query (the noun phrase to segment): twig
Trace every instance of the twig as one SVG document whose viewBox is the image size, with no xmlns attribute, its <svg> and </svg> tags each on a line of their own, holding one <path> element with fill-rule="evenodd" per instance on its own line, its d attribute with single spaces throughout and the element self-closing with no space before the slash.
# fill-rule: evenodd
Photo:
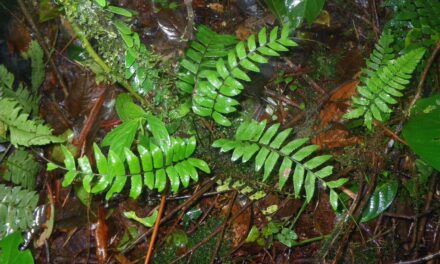
<svg viewBox="0 0 440 264">
<path fill-rule="evenodd" d="M 229 203 L 225 221 L 221 228 L 220 235 L 218 239 L 214 250 L 212 254 L 210 263 L 213 264 L 215 263 L 215 260 L 220 249 L 224 235 L 226 228 L 228 225 L 228 220 L 230 217 L 234 203 L 236 199 L 238 191 L 235 191 Z"/>
<path fill-rule="evenodd" d="M 410 116 L 412 107 L 414 106 L 416 102 L 421 96 L 423 89 L 424 84 L 430 68 L 434 61 L 437 55 L 440 50 L 440 41 L 438 41 L 436 46 L 431 55 L 423 71 L 418 85 L 416 91 L 416 93 L 413 99 L 409 105 L 408 110 L 406 114 L 406 118 Z"/>
<path fill-rule="evenodd" d="M 175 214 L 181 210 L 186 210 L 186 208 L 188 208 L 194 203 L 206 192 L 215 184 L 216 178 L 215 178 L 213 179 L 212 179 L 204 186 L 189 199 L 177 207 L 168 214 L 161 219 L 159 225 L 164 223 L 172 218 Z M 125 254 L 126 252 L 130 250 L 137 244 L 150 234 L 152 231 L 152 229 L 150 229 L 144 233 L 135 240 L 121 252 L 121 254 Z"/>
<path fill-rule="evenodd" d="M 182 255 L 177 258 L 170 263 L 170 264 L 174 264 L 183 259 L 187 256 L 191 254 L 196 250 L 205 244 L 211 239 L 221 232 L 223 224 L 222 226 L 218 227 L 215 231 L 208 236 Z M 254 203 L 252 201 L 247 204 L 235 215 L 229 220 L 229 223 L 231 223 L 239 216 L 248 208 Z"/>
<path fill-rule="evenodd" d="M 158 232 L 162 216 L 166 202 L 167 191 L 164 191 L 162 195 L 162 197 L 160 205 L 158 214 L 154 227 L 149 246 L 147 254 L 145 258 L 145 264 L 149 264 L 152 256 L 153 254 L 154 245 Z"/>
<path fill-rule="evenodd" d="M 24 4 L 23 0 L 19 0 L 17 1 L 23 14 L 28 22 L 32 28 L 38 41 L 44 52 L 49 61 L 50 64 L 52 68 L 55 73 L 59 83 L 60 84 L 63 91 L 65 97 L 67 97 L 69 93 L 66 85 L 63 80 L 61 75 L 56 66 L 52 58 L 51 59 L 51 54 L 45 42 L 43 37 L 37 27 L 32 17 L 28 11 L 25 4 Z"/>
<path fill-rule="evenodd" d="M 271 97 L 275 97 L 274 98 L 283 102 L 287 104 L 303 111 L 304 110 L 299 104 L 288 98 L 283 96 L 278 95 L 278 94 L 271 90 L 265 90 L 265 93 Z"/>
<path fill-rule="evenodd" d="M 437 252 L 418 259 L 407 261 L 401 261 L 395 264 L 412 264 L 425 263 L 436 258 L 440 257 L 440 251 Z"/>
</svg>

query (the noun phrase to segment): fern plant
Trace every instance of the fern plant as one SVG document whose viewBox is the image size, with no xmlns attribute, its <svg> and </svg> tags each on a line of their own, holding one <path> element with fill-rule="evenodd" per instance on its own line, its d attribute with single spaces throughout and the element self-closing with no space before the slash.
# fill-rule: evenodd
<svg viewBox="0 0 440 264">
<path fill-rule="evenodd" d="M 2 201 L 0 204 L 0 238 L 1 238 L 16 231 L 23 231 L 31 227 L 33 222 L 33 211 L 36 207 L 38 202 L 38 196 L 36 192 L 32 191 L 25 190 L 20 187 L 8 187 L 0 183 L 0 201 Z"/>
<path fill-rule="evenodd" d="M 147 146 L 137 145 L 137 155 L 127 148 L 124 149 L 124 157 L 117 155 L 114 151 L 110 150 L 107 158 L 98 146 L 94 143 L 94 157 L 96 161 L 97 173 L 94 173 L 90 162 L 86 155 L 76 161 L 70 152 L 62 145 L 62 149 L 65 156 L 64 164 L 64 168 L 67 172 L 62 183 L 64 187 L 70 185 L 77 176 L 80 176 L 85 190 L 90 193 L 102 193 L 109 187 L 105 197 L 108 201 L 115 193 L 120 193 L 126 184 L 129 177 L 131 181 L 130 196 L 133 200 L 138 198 L 142 191 L 143 185 L 147 186 L 150 190 L 155 189 L 161 192 L 165 189 L 168 177 L 173 192 L 178 192 L 180 184 L 188 188 L 191 179 L 198 182 L 198 174 L 197 169 L 210 173 L 209 167 L 205 161 L 191 157 L 196 147 L 196 141 L 194 137 L 187 139 L 172 137 L 169 144 L 162 140 L 158 145 L 152 142 Z M 48 163 L 48 170 L 52 170 L 59 167 L 56 164 Z M 126 174 L 126 167 L 128 167 L 129 175 Z"/>
<path fill-rule="evenodd" d="M 277 52 L 288 51 L 287 47 L 292 47 L 298 45 L 288 38 L 290 32 L 288 27 L 283 27 L 280 34 L 277 26 L 270 33 L 268 38 L 267 29 L 263 28 L 258 34 L 258 39 L 255 35 L 251 35 L 246 42 L 240 42 L 233 48 L 229 50 L 226 60 L 220 58 L 216 61 L 215 70 L 206 69 L 200 72 L 198 81 L 196 80 L 193 92 L 193 112 L 200 116 L 212 118 L 216 123 L 225 126 L 230 126 L 231 122 L 225 115 L 236 111 L 236 106 L 240 103 L 232 97 L 239 95 L 244 87 L 241 81 L 249 81 L 251 80 L 246 71 L 250 71 L 259 72 L 258 64 L 267 63 L 269 57 L 275 57 L 281 55 Z M 185 66 L 190 69 L 193 74 L 197 73 L 198 66 L 196 62 Z"/>
<path fill-rule="evenodd" d="M 0 65 L 0 96 L 12 98 L 17 100 L 25 113 L 34 114 L 38 114 L 38 110 L 41 97 L 34 92 L 30 92 L 21 82 L 15 91 L 13 86 L 15 79 L 14 75 L 8 71 L 4 65 Z M 32 79 L 37 78 L 36 76 Z M 34 70 L 31 71 L 34 72 Z"/>
<path fill-rule="evenodd" d="M 198 27 L 195 37 L 195 40 L 189 43 L 189 48 L 186 49 L 184 58 L 180 62 L 180 67 L 176 84 L 179 89 L 185 93 L 192 94 L 198 80 L 202 71 L 208 69 L 215 69 L 217 60 L 220 58 L 225 58 L 228 54 L 229 49 L 238 42 L 235 36 L 229 35 L 222 35 L 215 32 L 206 26 L 202 25 Z"/>
<path fill-rule="evenodd" d="M 40 170 L 40 166 L 38 162 L 36 162 L 32 155 L 27 152 L 23 150 L 18 150 L 11 154 L 8 158 L 5 163 L 5 169 L 2 178 L 13 183 L 21 186 L 29 190 L 34 190 L 35 188 L 36 176 Z"/>
<path fill-rule="evenodd" d="M 378 70 L 386 65 L 389 61 L 393 60 L 395 56 L 395 52 L 392 46 L 394 40 L 394 36 L 388 31 L 384 31 L 376 44 L 374 49 L 370 56 L 366 61 L 366 67 L 362 69 L 362 75 L 361 80 L 365 85 L 367 78 L 374 76 Z"/>
<path fill-rule="evenodd" d="M 363 85 L 358 86 L 357 89 L 359 96 L 352 97 L 352 110 L 343 116 L 348 119 L 358 118 L 362 117 L 367 128 L 371 130 L 372 126 L 374 120 L 385 121 L 392 112 L 391 105 L 397 104 L 396 97 L 403 97 L 402 92 L 408 84 L 417 65 L 424 55 L 425 50 L 422 48 L 418 48 L 407 53 L 394 60 L 389 61 L 383 66 L 378 69 L 365 80 Z"/>
<path fill-rule="evenodd" d="M 337 208 L 338 196 L 334 189 L 343 185 L 349 179 L 343 178 L 333 181 L 326 182 L 325 178 L 331 175 L 334 167 L 330 165 L 323 166 L 331 157 L 331 155 L 326 155 L 316 156 L 312 154 L 318 150 L 320 146 L 314 145 L 305 145 L 309 139 L 307 138 L 301 138 L 286 142 L 291 133 L 292 129 L 287 129 L 277 133 L 280 126 L 279 122 L 266 129 L 267 121 L 259 122 L 252 120 L 243 123 L 239 126 L 235 134 L 234 139 L 218 139 L 213 143 L 213 147 L 220 148 L 221 152 L 233 151 L 231 160 L 235 161 L 241 158 L 242 162 L 249 162 L 255 155 L 255 170 L 259 171 L 263 168 L 263 181 L 266 181 L 274 171 L 278 171 L 278 182 L 280 190 L 284 187 L 290 177 L 292 177 L 295 196 L 298 198 L 303 188 L 305 189 L 306 201 L 310 202 L 314 195 L 316 182 L 318 179 L 325 186 L 329 187 L 330 191 L 330 200 L 333 207 Z M 281 159 L 281 164 L 277 166 Z"/>
<path fill-rule="evenodd" d="M 12 145 L 19 146 L 44 145 L 50 143 L 57 143 L 65 141 L 57 136 L 52 135 L 52 129 L 45 125 L 40 120 L 33 120 L 29 119 L 29 114 L 23 112 L 17 101 L 9 98 L 0 98 L 0 115 L 0 127 L 3 127 L 3 132 L 0 128 L 0 136 L 7 137 L 6 133 L 9 129 L 9 139 Z"/>
</svg>

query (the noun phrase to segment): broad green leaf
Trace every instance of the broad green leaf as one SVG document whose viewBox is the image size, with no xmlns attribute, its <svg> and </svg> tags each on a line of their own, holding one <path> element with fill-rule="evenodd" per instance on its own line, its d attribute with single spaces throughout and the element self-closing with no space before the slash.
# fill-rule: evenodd
<svg viewBox="0 0 440 264">
<path fill-rule="evenodd" d="M 171 142 L 169 134 L 164 123 L 158 118 L 152 115 L 147 115 L 148 130 L 149 129 L 153 135 L 153 136 L 157 141 L 162 143 L 162 142 L 166 143 L 166 146 L 169 146 Z"/>
<path fill-rule="evenodd" d="M 412 110 L 412 114 L 409 120 L 405 125 L 402 132 L 403 137 L 411 149 L 427 163 L 438 171 L 440 171 L 440 117 L 440 94 L 438 94 L 428 98 L 419 100 Z"/>
<path fill-rule="evenodd" d="M 264 145 L 268 145 L 271 140 L 278 130 L 278 128 L 281 126 L 279 125 L 281 124 L 277 123 L 273 125 L 268 129 L 266 131 L 263 135 L 259 141 L 259 143 L 263 144 Z"/>
<path fill-rule="evenodd" d="M 298 150 L 292 157 L 294 159 L 298 161 L 302 161 L 305 158 L 309 156 L 314 152 L 319 149 L 319 146 L 315 145 L 310 145 L 305 147 L 304 147 Z"/>
<path fill-rule="evenodd" d="M 95 160 L 97 169 L 99 174 L 104 175 L 108 174 L 108 163 L 106 158 L 96 143 L 93 144 L 94 154 Z"/>
<path fill-rule="evenodd" d="M 107 0 L 95 0 L 97 4 L 98 3 L 101 7 L 106 7 L 107 3 Z"/>
<path fill-rule="evenodd" d="M 276 149 L 278 149 L 284 142 L 290 134 L 292 130 L 290 127 L 289 129 L 287 129 L 278 134 L 272 142 L 271 141 L 270 147 Z"/>
<path fill-rule="evenodd" d="M 310 139 L 306 138 L 300 138 L 291 141 L 282 148 L 281 148 L 280 152 L 285 155 L 290 155 L 293 151 L 297 149 L 306 143 Z"/>
<path fill-rule="evenodd" d="M 321 165 L 333 157 L 330 155 L 321 155 L 323 156 L 318 156 L 311 159 L 304 164 L 305 167 L 311 170 L 315 169 L 316 168 Z"/>
<path fill-rule="evenodd" d="M 164 164 L 164 159 L 162 150 L 159 147 L 152 143 L 150 143 L 150 149 L 153 160 L 153 167 L 157 169 L 162 168 L 163 168 Z"/>
<path fill-rule="evenodd" d="M 115 107 L 116 111 L 120 119 L 124 122 L 129 121 L 135 119 L 141 119 L 146 117 L 146 112 L 139 106 L 134 103 L 130 95 L 126 93 L 123 93 L 117 96 Z"/>
<path fill-rule="evenodd" d="M 231 123 L 229 119 L 228 119 L 224 116 L 221 114 L 217 112 L 214 112 L 212 115 L 213 118 L 215 122 L 223 126 L 231 126 L 232 123 Z"/>
<path fill-rule="evenodd" d="M 386 182 L 379 185 L 375 190 L 369 200 L 362 213 L 361 222 L 367 222 L 374 219 L 386 210 L 390 206 L 394 199 L 397 192 L 398 185 L 396 181 Z"/>
<path fill-rule="evenodd" d="M 87 156 L 84 156 L 78 159 L 78 164 L 81 170 L 81 172 L 83 175 L 83 180 L 82 180 L 84 188 L 87 192 L 90 192 L 91 190 L 91 181 L 92 181 L 94 176 L 93 173 L 90 162 Z"/>
<path fill-rule="evenodd" d="M 196 148 L 196 138 L 194 136 L 188 139 L 187 138 L 187 143 L 186 145 L 184 158 L 189 158 L 194 152 Z"/>
<path fill-rule="evenodd" d="M 114 129 L 109 132 L 104 138 L 101 145 L 105 147 L 106 146 L 110 146 L 110 150 L 111 150 L 121 157 L 124 157 L 124 148 L 130 148 L 133 143 L 138 129 L 140 124 L 138 120 L 134 119 L 123 123 Z"/>
<path fill-rule="evenodd" d="M 20 246 L 25 242 L 20 232 L 15 232 L 3 238 L 0 242 L 0 263 L 5 264 L 33 264 L 34 260 L 30 248 L 23 251 L 19 250 Z"/>
</svg>

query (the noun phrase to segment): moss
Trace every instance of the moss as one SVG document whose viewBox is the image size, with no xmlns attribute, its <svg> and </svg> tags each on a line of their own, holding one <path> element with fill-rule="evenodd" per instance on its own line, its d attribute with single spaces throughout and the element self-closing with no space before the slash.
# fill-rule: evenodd
<svg viewBox="0 0 440 264">
<path fill-rule="evenodd" d="M 164 263 L 169 263 L 188 250 L 192 248 L 212 233 L 223 223 L 223 219 L 220 217 L 210 217 L 204 224 L 200 225 L 194 233 L 188 236 L 181 231 L 177 231 L 179 234 L 173 237 L 173 233 L 168 237 L 163 247 L 156 251 L 156 255 L 154 256 L 153 263 L 161 264 Z M 219 235 L 211 239 L 192 254 L 189 263 L 196 264 L 205 264 L 210 263 L 210 259 L 216 245 Z M 221 259 L 221 263 L 231 263 L 228 259 L 228 253 L 230 250 L 230 243 L 225 235 L 222 245 L 218 253 L 219 258 Z M 176 263 L 188 263 L 188 259 L 184 259 Z M 181 236 L 183 235 L 187 236 L 184 238 Z M 183 240 L 185 243 L 181 244 Z"/>
</svg>

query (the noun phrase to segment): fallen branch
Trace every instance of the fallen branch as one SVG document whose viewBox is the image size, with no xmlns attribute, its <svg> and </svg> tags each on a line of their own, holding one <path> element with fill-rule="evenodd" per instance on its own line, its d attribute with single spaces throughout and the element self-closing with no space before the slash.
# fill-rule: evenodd
<svg viewBox="0 0 440 264">
<path fill-rule="evenodd" d="M 158 232 L 160 224 L 161 218 L 162 217 L 166 202 L 167 191 L 164 191 L 162 195 L 162 197 L 160 205 L 158 214 L 154 227 L 149 246 L 147 254 L 145 260 L 144 264 L 149 264 L 152 256 L 155 242 Z"/>
</svg>

